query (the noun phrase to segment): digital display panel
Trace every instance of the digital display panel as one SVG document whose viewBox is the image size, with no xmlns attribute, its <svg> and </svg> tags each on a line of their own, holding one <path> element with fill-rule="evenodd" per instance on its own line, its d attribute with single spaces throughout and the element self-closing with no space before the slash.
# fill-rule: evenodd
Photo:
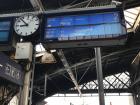
<svg viewBox="0 0 140 105">
<path fill-rule="evenodd" d="M 2 44 L 9 41 L 10 29 L 11 25 L 11 21 L 0 21 L 0 44 Z"/>
<path fill-rule="evenodd" d="M 121 24 L 119 20 L 120 20 L 120 17 L 118 12 L 110 12 L 108 13 L 92 14 L 88 14 L 80 16 L 79 15 L 71 16 L 66 16 L 52 17 L 47 19 L 46 24 L 47 24 L 45 28 L 45 39 L 52 41 L 55 40 L 63 41 L 64 40 L 79 40 L 78 36 L 79 37 L 83 37 L 82 39 L 86 38 L 88 36 L 90 39 L 95 38 L 96 38 L 98 34 L 99 38 L 100 36 L 105 37 L 105 34 L 108 38 L 108 35 L 112 35 L 114 36 L 122 34 L 126 34 L 126 32 L 122 30 L 125 30 Z M 76 38 L 71 38 L 71 37 L 75 37 Z"/>
<path fill-rule="evenodd" d="M 108 12 L 110 13 L 101 13 L 97 14 L 99 13 L 91 14 L 80 15 L 68 16 L 63 16 L 51 17 L 47 18 L 46 25 L 47 23 L 47 27 L 56 27 L 69 26 L 84 25 L 90 25 L 103 24 L 108 23 L 119 22 L 119 13 L 117 12 L 110 12 L 112 13 Z"/>
<path fill-rule="evenodd" d="M 94 12 L 83 14 L 84 13 L 79 14 L 81 13 L 76 14 L 76 13 L 66 15 L 46 16 L 45 19 L 45 29 L 43 38 L 47 43 L 60 42 L 79 41 L 83 41 L 100 39 L 115 38 L 126 35 L 126 29 L 125 24 L 123 19 L 124 19 L 122 12 L 121 12 L 118 10 L 114 11 L 110 10 L 111 11 L 103 12 Z"/>
</svg>

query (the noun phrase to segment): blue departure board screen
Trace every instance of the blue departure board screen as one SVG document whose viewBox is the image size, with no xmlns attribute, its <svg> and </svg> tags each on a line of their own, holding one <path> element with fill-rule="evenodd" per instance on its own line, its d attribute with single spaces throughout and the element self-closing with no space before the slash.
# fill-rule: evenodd
<svg viewBox="0 0 140 105">
<path fill-rule="evenodd" d="M 76 12 L 74 8 L 72 11 L 63 10 L 65 11 L 53 11 L 49 13 L 46 13 L 44 20 L 44 29 L 42 39 L 43 39 L 43 43 L 48 43 L 44 45 L 51 48 L 66 48 L 76 46 L 76 47 L 95 46 L 99 46 L 116 45 L 120 45 L 124 44 L 125 40 L 126 40 L 127 32 L 125 24 L 123 10 L 120 8 L 105 8 L 107 9 L 93 10 L 92 9 L 86 10 L 87 9 L 80 10 L 76 10 Z"/>
<path fill-rule="evenodd" d="M 116 12 L 112 12 L 98 13 L 79 15 L 59 16 L 46 18 L 45 29 L 45 34 L 44 38 L 48 40 L 49 41 L 57 41 L 72 40 L 76 40 L 91 39 L 98 38 L 115 37 L 119 35 L 126 34 L 126 30 L 124 26 L 122 24 L 120 19 L 120 15 L 118 11 Z"/>
<path fill-rule="evenodd" d="M 11 25 L 11 21 L 0 21 L 0 43 L 8 42 L 9 41 L 10 29 Z"/>
</svg>

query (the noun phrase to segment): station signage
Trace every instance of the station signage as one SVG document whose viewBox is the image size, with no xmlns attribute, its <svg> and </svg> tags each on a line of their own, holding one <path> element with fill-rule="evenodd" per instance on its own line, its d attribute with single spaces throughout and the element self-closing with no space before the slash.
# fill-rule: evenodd
<svg viewBox="0 0 140 105">
<path fill-rule="evenodd" d="M 0 53 L 0 77 L 4 79 L 8 80 L 8 81 L 18 85 L 23 85 L 24 77 L 24 72 L 22 70 L 21 66 L 12 60 L 7 56 L 1 52 Z"/>
</svg>

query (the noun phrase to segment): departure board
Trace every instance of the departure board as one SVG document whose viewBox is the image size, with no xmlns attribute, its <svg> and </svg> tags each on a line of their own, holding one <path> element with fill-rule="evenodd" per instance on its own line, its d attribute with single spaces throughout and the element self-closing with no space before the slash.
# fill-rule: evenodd
<svg viewBox="0 0 140 105">
<path fill-rule="evenodd" d="M 124 18 L 122 12 L 118 10 L 114 11 L 110 10 L 111 11 L 101 12 L 93 12 L 81 13 L 76 14 L 76 13 L 68 15 L 60 15 L 46 16 L 45 19 L 45 23 L 44 34 L 43 38 L 47 43 L 54 42 L 60 42 L 79 41 L 95 40 L 104 39 L 108 39 L 115 38 L 126 35 L 126 27 L 124 22 Z"/>
<path fill-rule="evenodd" d="M 0 45 L 2 42 L 2 44 L 9 41 L 10 34 L 11 26 L 11 21 L 0 21 Z"/>
</svg>

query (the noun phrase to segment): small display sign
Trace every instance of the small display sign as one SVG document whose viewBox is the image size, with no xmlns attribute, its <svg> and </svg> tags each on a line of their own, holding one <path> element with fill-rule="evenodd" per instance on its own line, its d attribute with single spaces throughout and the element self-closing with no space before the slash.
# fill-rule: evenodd
<svg viewBox="0 0 140 105">
<path fill-rule="evenodd" d="M 8 43 L 10 37 L 11 25 L 11 21 L 6 20 L 2 21 L 4 20 L 0 21 L 0 44 L 4 44 Z"/>
</svg>

